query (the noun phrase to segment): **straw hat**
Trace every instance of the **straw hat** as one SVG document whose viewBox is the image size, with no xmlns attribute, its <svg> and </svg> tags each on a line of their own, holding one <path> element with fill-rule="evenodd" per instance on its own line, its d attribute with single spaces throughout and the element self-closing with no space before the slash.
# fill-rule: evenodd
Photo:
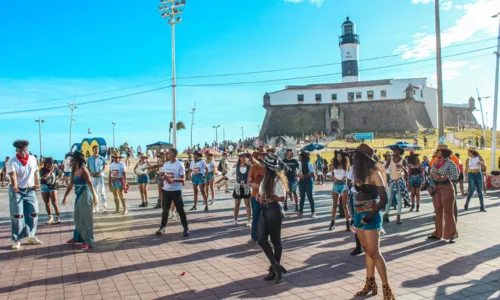
<svg viewBox="0 0 500 300">
<path fill-rule="evenodd" d="M 118 158 L 122 158 L 122 157 L 118 151 L 116 151 L 111 155 L 114 159 L 115 157 Z"/>
<path fill-rule="evenodd" d="M 141 153 L 140 158 L 148 158 L 148 155 L 145 153 Z"/>
<path fill-rule="evenodd" d="M 277 148 L 270 146 L 272 145 L 266 145 L 265 147 L 265 151 L 268 152 L 272 152 L 274 153 L 276 149 Z"/>
<path fill-rule="evenodd" d="M 470 147 L 468 150 L 468 152 L 471 152 L 474 156 L 478 157 L 476 156 L 480 156 L 480 155 L 476 148 L 474 147 Z"/>
</svg>

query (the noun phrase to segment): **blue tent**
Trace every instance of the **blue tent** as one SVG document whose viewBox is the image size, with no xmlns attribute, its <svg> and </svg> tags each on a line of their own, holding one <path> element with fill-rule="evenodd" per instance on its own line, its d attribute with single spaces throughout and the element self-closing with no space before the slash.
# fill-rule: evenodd
<svg viewBox="0 0 500 300">
<path fill-rule="evenodd" d="M 303 151 L 307 151 L 312 152 L 310 151 L 320 150 L 324 149 L 324 146 L 322 144 L 312 143 L 310 144 L 305 146 L 300 150 Z"/>
<path fill-rule="evenodd" d="M 158 151 L 164 149 L 168 149 L 173 147 L 174 146 L 170 143 L 159 141 L 157 142 L 146 146 L 147 148 L 147 150 L 153 150 Z"/>
</svg>

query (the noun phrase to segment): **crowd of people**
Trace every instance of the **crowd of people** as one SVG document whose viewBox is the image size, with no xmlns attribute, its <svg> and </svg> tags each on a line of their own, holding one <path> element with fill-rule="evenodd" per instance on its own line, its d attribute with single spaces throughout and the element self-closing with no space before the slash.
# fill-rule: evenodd
<svg viewBox="0 0 500 300">
<path fill-rule="evenodd" d="M 377 294 L 375 268 L 382 280 L 384 299 L 395 299 L 388 280 L 387 267 L 379 247 L 384 223 L 390 222 L 389 215 L 392 207 L 396 208 L 396 224 L 400 225 L 403 207 L 416 212 L 420 211 L 420 195 L 423 190 L 431 195 L 435 214 L 435 230 L 427 239 L 436 240 L 444 239 L 453 244 L 458 237 L 456 193 L 458 187 L 467 198 L 464 209 L 468 211 L 472 195 L 477 191 L 481 212 L 486 212 L 483 199 L 485 163 L 475 148 L 470 148 L 465 163 L 445 145 L 439 145 L 430 160 L 426 155 L 420 161 L 419 154 L 411 152 L 405 157 L 405 149 L 395 147 L 380 157 L 372 147 L 364 143 L 355 149 L 336 150 L 332 160 L 328 161 L 319 154 L 312 161 L 310 152 L 301 151 L 296 159 L 294 149 L 286 149 L 286 156 L 283 160 L 276 156 L 276 148 L 260 146 L 251 153 L 239 147 L 237 163 L 229 165 L 230 154 L 224 152 L 219 163 L 215 162 L 213 153 L 208 152 L 204 155 L 196 150 L 189 154 L 187 159 L 180 160 L 176 149 L 157 152 L 157 164 L 149 163 L 147 155 L 141 153 L 134 170 L 141 198 L 141 209 L 149 206 L 148 186 L 152 179 L 158 184 L 158 199 L 155 208 L 162 209 L 160 225 L 156 235 L 164 234 L 169 219 L 178 219 L 182 225 L 184 238 L 190 234 L 182 193 L 186 180 L 191 180 L 195 200 L 189 211 L 197 210 L 201 193 L 205 213 L 215 202 L 214 187 L 224 187 L 224 192 L 231 193 L 234 200 L 234 225 L 238 225 L 241 202 L 246 206 L 246 224 L 250 229 L 248 245 L 259 244 L 268 259 L 270 266 L 264 280 L 279 282 L 286 270 L 281 263 L 282 253 L 281 232 L 285 213 L 292 204 L 298 217 L 303 217 L 306 197 L 312 218 L 316 218 L 314 195 L 314 185 L 332 181 L 332 211 L 328 231 L 336 230 L 337 211 L 345 218 L 345 231 L 353 231 L 356 246 L 351 255 L 365 253 L 367 279 L 364 287 L 357 295 Z M 28 153 L 28 141 L 14 141 L 16 155 L 7 161 L 5 174 L 10 177 L 9 196 L 12 230 L 13 250 L 20 249 L 20 241 L 27 237 L 27 244 L 37 245 L 43 243 L 36 236 L 39 215 L 37 191 L 41 193 L 49 219 L 48 224 L 60 224 L 60 210 L 57 200 L 56 185 L 59 180 L 66 181 L 67 185 L 62 204 L 65 205 L 72 188 L 75 195 L 74 221 L 75 229 L 68 244 L 81 244 L 81 249 L 88 249 L 94 246 L 93 214 L 107 209 L 105 176 L 108 172 L 108 186 L 113 196 L 116 214 L 126 215 L 128 211 L 126 197 L 129 186 L 126 163 L 121 162 L 123 156 L 118 152 L 111 153 L 111 164 L 100 156 L 98 147 L 93 147 L 93 155 L 87 158 L 80 152 L 68 153 L 62 164 L 62 170 L 57 168 L 52 158 L 45 158 L 41 168 L 34 156 Z M 464 176 L 469 179 L 468 195 L 463 191 Z"/>
</svg>

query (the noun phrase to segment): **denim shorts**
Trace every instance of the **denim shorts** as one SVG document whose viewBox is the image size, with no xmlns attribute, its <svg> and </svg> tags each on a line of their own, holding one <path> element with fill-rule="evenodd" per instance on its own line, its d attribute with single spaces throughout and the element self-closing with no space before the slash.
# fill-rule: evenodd
<svg viewBox="0 0 500 300">
<path fill-rule="evenodd" d="M 346 183 L 342 182 L 335 182 L 333 188 L 333 192 L 340 195 L 344 193 L 347 189 L 347 187 Z"/>
<path fill-rule="evenodd" d="M 206 184 L 206 179 L 203 179 L 204 174 L 196 174 L 198 175 L 193 175 L 192 178 L 192 184 L 195 185 Z"/>
<path fill-rule="evenodd" d="M 415 187 L 416 188 L 421 186 L 422 184 L 422 177 L 419 175 L 411 175 L 409 178 L 409 182 L 411 187 Z"/>
<path fill-rule="evenodd" d="M 64 172 L 64 176 L 66 177 L 70 177 L 71 176 L 71 172 Z"/>
<path fill-rule="evenodd" d="M 123 185 L 121 180 L 119 179 L 117 180 L 112 180 L 112 187 L 116 189 L 123 189 Z"/>
<path fill-rule="evenodd" d="M 137 179 L 138 184 L 149 184 L 150 180 L 148 175 L 139 175 Z"/>
<path fill-rule="evenodd" d="M 295 181 L 290 181 L 289 179 L 288 183 L 289 191 L 292 192 L 296 192 L 297 190 L 297 182 Z"/>
<path fill-rule="evenodd" d="M 42 193 L 47 193 L 56 192 L 55 186 L 50 187 L 46 184 L 42 184 L 40 188 L 40 189 Z"/>
<path fill-rule="evenodd" d="M 369 224 L 362 224 L 361 222 L 363 218 L 371 213 L 371 209 L 373 201 L 378 202 L 378 200 L 373 200 L 359 201 L 354 198 L 354 212 L 353 219 L 354 227 L 358 229 L 365 230 L 378 230 L 382 229 L 382 214 L 380 211 L 374 215 Z M 364 211 L 359 212 L 359 208 L 363 206 L 370 209 Z"/>
<path fill-rule="evenodd" d="M 212 180 L 214 177 L 214 172 L 208 172 L 208 174 L 206 178 L 208 180 Z"/>
</svg>

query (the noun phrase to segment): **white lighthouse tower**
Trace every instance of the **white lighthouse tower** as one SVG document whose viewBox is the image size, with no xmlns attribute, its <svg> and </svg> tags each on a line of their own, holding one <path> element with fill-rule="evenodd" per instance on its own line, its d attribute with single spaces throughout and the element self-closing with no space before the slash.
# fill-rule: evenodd
<svg viewBox="0 0 500 300">
<path fill-rule="evenodd" d="M 359 81 L 359 73 L 358 69 L 359 55 L 359 37 L 356 33 L 356 25 L 347 17 L 345 22 L 342 25 L 342 34 L 339 38 L 339 46 L 341 51 L 342 71 L 342 82 L 355 82 Z"/>
</svg>

